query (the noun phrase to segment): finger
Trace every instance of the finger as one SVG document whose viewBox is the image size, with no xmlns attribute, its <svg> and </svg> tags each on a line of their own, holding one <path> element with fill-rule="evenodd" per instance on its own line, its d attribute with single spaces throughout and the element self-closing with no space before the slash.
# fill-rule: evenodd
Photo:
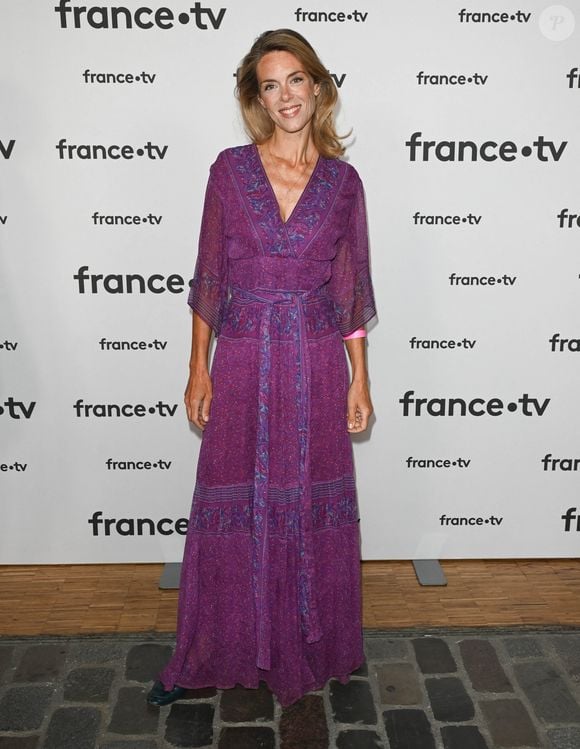
<svg viewBox="0 0 580 749">
<path fill-rule="evenodd" d="M 193 408 L 194 402 L 193 398 L 186 389 L 184 396 L 184 402 L 188 419 L 188 420 L 192 421 L 192 417 L 194 412 Z"/>
<path fill-rule="evenodd" d="M 360 417 L 361 419 L 360 409 L 358 405 L 354 405 L 349 408 L 347 416 L 347 431 L 351 433 L 355 433 L 360 431 Z"/>
<path fill-rule="evenodd" d="M 347 430 L 352 431 L 356 426 L 357 409 L 355 403 L 349 403 L 347 410 Z"/>
<path fill-rule="evenodd" d="M 211 396 L 206 396 L 203 400 L 201 406 L 201 418 L 204 423 L 208 423 L 210 416 L 210 405 L 212 400 Z"/>
<path fill-rule="evenodd" d="M 361 432 L 367 429 L 369 421 L 370 415 L 370 411 L 367 409 L 360 409 L 359 413 L 358 430 Z"/>
<path fill-rule="evenodd" d="M 196 399 L 191 399 L 188 405 L 188 414 L 189 420 L 195 424 L 198 428 L 203 429 L 203 425 L 200 420 L 200 410 L 201 402 Z"/>
<path fill-rule="evenodd" d="M 348 425 L 348 431 L 355 432 L 361 431 L 361 424 L 362 416 L 364 409 L 364 405 L 362 408 L 359 402 L 353 399 L 353 403 L 349 405 L 348 415 L 347 419 L 349 424 Z"/>
</svg>

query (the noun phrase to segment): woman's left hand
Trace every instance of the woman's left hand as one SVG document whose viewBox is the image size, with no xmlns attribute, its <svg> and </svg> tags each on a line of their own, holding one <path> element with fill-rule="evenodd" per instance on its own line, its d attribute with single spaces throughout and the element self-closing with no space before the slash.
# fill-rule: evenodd
<svg viewBox="0 0 580 749">
<path fill-rule="evenodd" d="M 357 381 L 352 382 L 349 388 L 347 404 L 348 409 L 347 418 L 347 431 L 351 433 L 356 433 L 364 431 L 368 425 L 369 418 L 373 412 L 373 407 L 371 401 L 367 381 Z"/>
</svg>

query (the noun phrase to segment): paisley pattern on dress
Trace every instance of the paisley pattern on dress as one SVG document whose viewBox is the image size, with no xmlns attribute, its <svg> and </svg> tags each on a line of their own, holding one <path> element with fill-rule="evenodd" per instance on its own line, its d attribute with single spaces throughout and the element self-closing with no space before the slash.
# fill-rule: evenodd
<svg viewBox="0 0 580 749">
<path fill-rule="evenodd" d="M 343 338 L 376 314 L 369 269 L 366 219 L 362 183 L 353 166 L 337 159 L 320 157 L 305 188 L 285 224 L 255 144 L 223 150 L 211 167 L 202 217 L 198 256 L 188 302 L 218 335 L 211 373 L 213 388 L 210 417 L 202 438 L 182 566 L 175 654 L 158 676 L 167 690 L 178 684 L 187 688 L 245 686 L 255 689 L 263 679 L 285 707 L 309 691 L 321 689 L 330 677 L 346 683 L 349 674 L 363 663 L 359 520 L 351 441 L 346 426 L 348 371 Z"/>
<path fill-rule="evenodd" d="M 327 212 L 338 183 L 340 171 L 340 162 L 320 156 L 304 190 L 286 222 L 282 220 L 276 198 L 262 163 L 256 146 L 243 146 L 229 150 L 236 174 L 239 179 L 253 213 L 256 223 L 262 231 L 266 254 L 298 256 L 304 249 L 305 240 L 314 232 Z"/>
</svg>

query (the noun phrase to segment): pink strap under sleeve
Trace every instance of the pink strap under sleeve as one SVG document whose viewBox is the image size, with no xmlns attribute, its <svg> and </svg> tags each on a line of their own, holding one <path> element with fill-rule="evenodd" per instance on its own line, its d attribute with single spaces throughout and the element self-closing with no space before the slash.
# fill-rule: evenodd
<svg viewBox="0 0 580 749">
<path fill-rule="evenodd" d="M 354 338 L 366 337 L 366 331 L 365 327 L 360 327 L 352 333 L 346 336 L 343 336 L 343 340 L 356 339 Z"/>
</svg>

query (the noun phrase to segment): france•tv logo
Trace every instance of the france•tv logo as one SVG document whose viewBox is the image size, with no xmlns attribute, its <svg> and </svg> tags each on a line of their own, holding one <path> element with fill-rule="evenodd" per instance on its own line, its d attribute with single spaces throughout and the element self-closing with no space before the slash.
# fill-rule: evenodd
<svg viewBox="0 0 580 749">
<path fill-rule="evenodd" d="M 578 515 L 578 511 L 576 507 L 572 507 L 567 510 L 565 514 L 560 517 L 564 520 L 564 532 L 570 532 L 571 530 L 580 531 L 580 515 Z"/>
</svg>

